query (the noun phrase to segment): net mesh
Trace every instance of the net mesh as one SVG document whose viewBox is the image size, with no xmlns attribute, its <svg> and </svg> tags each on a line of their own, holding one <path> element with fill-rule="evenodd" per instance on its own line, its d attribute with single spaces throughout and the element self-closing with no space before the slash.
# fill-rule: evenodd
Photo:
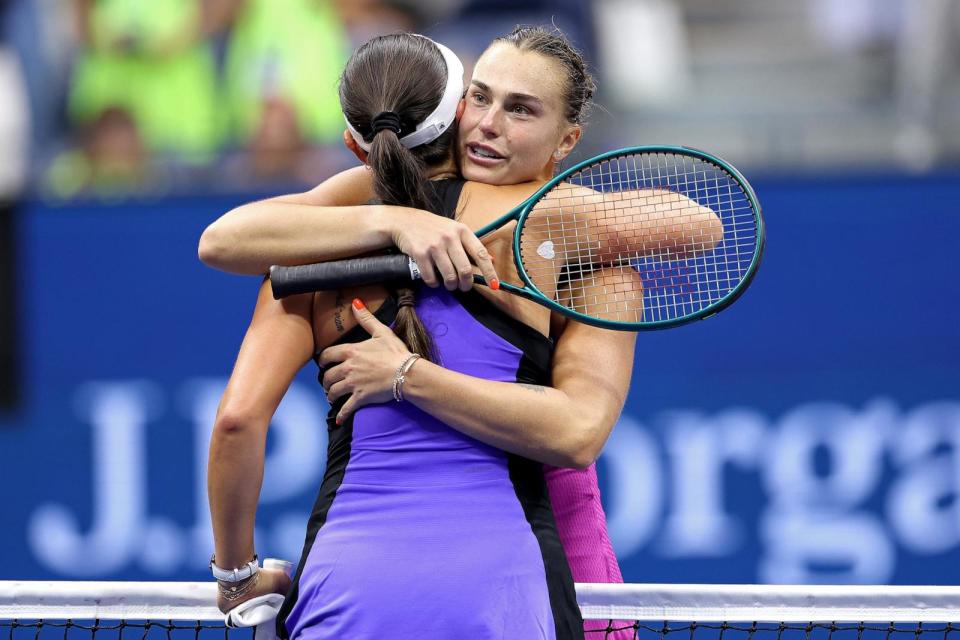
<svg viewBox="0 0 960 640">
<path fill-rule="evenodd" d="M 212 583 L 54 582 L 0 581 L 0 640 L 224 640 L 228 638 L 247 640 L 254 637 L 254 629 L 228 629 L 224 623 L 224 615 L 216 608 L 216 586 Z"/>
<path fill-rule="evenodd" d="M 6 640 L 89 640 L 95 638 L 99 640 L 217 640 L 238 639 L 250 640 L 256 636 L 253 628 L 227 628 L 222 622 L 195 622 L 151 620 L 80 620 L 18 619 L 14 620 L 0 620 L 0 636 Z"/>
<path fill-rule="evenodd" d="M 737 178 L 718 165 L 698 157 L 668 153 L 625 153 L 590 165 L 573 174 L 542 198 L 523 221 L 520 233 L 520 255 L 528 280 L 543 294 L 567 308 L 590 317 L 622 323 L 648 325 L 673 322 L 707 313 L 729 298 L 752 271 L 760 246 L 759 214 L 750 195 Z"/>
<path fill-rule="evenodd" d="M 960 640 L 960 587 L 862 587 L 722 585 L 578 585 L 577 596 L 587 627 L 585 638 L 669 640 L 911 640 Z M 0 640 L 92 640 L 123 639 L 214 640 L 264 638 L 265 630 L 227 628 L 214 604 L 214 585 L 205 583 L 52 583 L 0 582 Z"/>
<path fill-rule="evenodd" d="M 665 622 L 661 624 L 621 621 L 612 621 L 601 629 L 587 630 L 584 638 L 635 639 L 660 640 L 670 638 L 677 640 L 697 639 L 702 640 L 890 640 L 894 638 L 909 639 L 942 640 L 957 636 L 956 632 L 960 627 L 952 623 L 932 624 L 899 624 L 835 623 L 779 624 L 747 622 L 696 623 Z"/>
</svg>

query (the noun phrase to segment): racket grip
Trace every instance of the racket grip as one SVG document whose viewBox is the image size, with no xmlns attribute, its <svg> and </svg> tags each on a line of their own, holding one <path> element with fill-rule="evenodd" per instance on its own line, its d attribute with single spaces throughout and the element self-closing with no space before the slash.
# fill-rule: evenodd
<svg viewBox="0 0 960 640">
<path fill-rule="evenodd" d="M 420 273 L 415 262 L 403 253 L 398 255 L 378 256 L 286 267 L 274 265 L 270 269 L 270 277 L 274 298 L 279 299 L 298 294 L 403 279 L 414 280 L 419 279 Z"/>
</svg>

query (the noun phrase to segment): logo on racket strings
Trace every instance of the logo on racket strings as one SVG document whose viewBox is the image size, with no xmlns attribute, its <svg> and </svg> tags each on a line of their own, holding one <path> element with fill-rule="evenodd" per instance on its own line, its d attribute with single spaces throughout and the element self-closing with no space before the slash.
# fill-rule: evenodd
<svg viewBox="0 0 960 640">
<path fill-rule="evenodd" d="M 553 241 L 547 240 L 538 246 L 537 250 L 537 254 L 544 259 L 553 260 L 556 255 Z"/>
</svg>

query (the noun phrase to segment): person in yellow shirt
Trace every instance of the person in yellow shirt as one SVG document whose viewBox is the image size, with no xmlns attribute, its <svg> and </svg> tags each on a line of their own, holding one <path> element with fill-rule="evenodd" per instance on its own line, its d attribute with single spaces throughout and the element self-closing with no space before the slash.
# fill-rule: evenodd
<svg viewBox="0 0 960 640">
<path fill-rule="evenodd" d="M 225 25 L 210 21 L 200 0 L 75 0 L 83 48 L 77 60 L 69 98 L 69 109 L 72 119 L 83 127 L 92 127 L 104 113 L 113 110 L 124 112 L 134 123 L 145 148 L 151 153 L 162 153 L 187 163 L 205 163 L 211 159 L 222 138 L 222 123 L 217 106 L 217 72 L 208 36 Z"/>
</svg>

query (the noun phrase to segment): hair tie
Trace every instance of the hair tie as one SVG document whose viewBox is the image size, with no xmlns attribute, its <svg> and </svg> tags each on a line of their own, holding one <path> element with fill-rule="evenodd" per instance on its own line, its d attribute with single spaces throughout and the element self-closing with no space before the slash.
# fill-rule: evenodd
<svg viewBox="0 0 960 640">
<path fill-rule="evenodd" d="M 408 288 L 404 290 L 398 291 L 398 307 L 402 308 L 405 307 L 413 307 L 416 301 L 414 292 Z"/>
<path fill-rule="evenodd" d="M 385 112 L 377 116 L 371 123 L 371 131 L 369 135 L 361 135 L 345 115 L 344 119 L 348 130 L 360 149 L 369 152 L 371 142 L 376 133 L 383 128 L 389 128 L 397 133 L 402 145 L 409 149 L 431 142 L 450 129 L 455 120 L 457 108 L 463 95 L 463 65 L 455 53 L 445 46 L 422 35 L 411 34 L 431 42 L 440 52 L 444 60 L 447 73 L 446 86 L 438 104 L 434 111 L 418 124 L 408 123 L 408 132 L 401 137 L 399 119 L 388 127 L 377 127 L 376 119 L 390 112 Z"/>
<path fill-rule="evenodd" d="M 380 130 L 389 129 L 399 136 L 401 129 L 401 120 L 398 114 L 390 111 L 384 111 L 375 116 L 371 122 L 372 135 L 376 135 Z"/>
</svg>

